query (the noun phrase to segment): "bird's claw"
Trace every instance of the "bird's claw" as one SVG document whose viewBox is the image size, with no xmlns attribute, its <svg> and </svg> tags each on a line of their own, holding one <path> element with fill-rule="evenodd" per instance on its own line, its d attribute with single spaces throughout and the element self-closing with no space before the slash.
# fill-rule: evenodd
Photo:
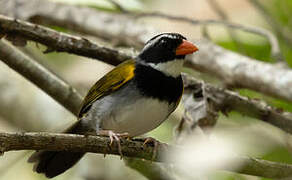
<svg viewBox="0 0 292 180">
<path fill-rule="evenodd" d="M 98 132 L 98 135 L 108 136 L 110 139 L 110 141 L 109 146 L 112 147 L 114 141 L 116 141 L 116 142 L 118 146 L 118 151 L 122 160 L 123 157 L 122 150 L 120 142 L 120 138 L 128 138 L 129 136 L 129 134 L 127 133 L 114 133 L 113 131 L 109 130 L 102 130 Z"/>
<path fill-rule="evenodd" d="M 153 152 L 152 156 L 151 161 L 154 161 L 156 157 L 158 148 L 158 144 L 161 143 L 155 139 L 151 137 L 146 137 L 148 138 L 145 138 L 143 145 L 143 147 L 147 146 L 145 145 L 148 144 L 152 143 L 153 145 Z"/>
</svg>

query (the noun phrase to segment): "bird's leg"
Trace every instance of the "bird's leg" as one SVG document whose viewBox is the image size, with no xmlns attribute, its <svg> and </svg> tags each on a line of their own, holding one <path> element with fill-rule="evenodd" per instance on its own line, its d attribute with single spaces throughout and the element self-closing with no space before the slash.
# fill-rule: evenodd
<svg viewBox="0 0 292 180">
<path fill-rule="evenodd" d="M 96 135 L 107 136 L 110 138 L 110 144 L 108 145 L 112 146 L 113 142 L 116 141 L 118 146 L 118 151 L 121 157 L 121 160 L 123 156 L 122 151 L 121 145 L 120 142 L 120 138 L 125 138 L 129 137 L 129 134 L 127 133 L 114 133 L 113 131 L 109 130 L 100 130 L 96 133 L 98 134 Z"/>
<path fill-rule="evenodd" d="M 153 161 L 156 157 L 158 148 L 158 144 L 161 143 L 155 139 L 151 137 L 146 137 L 148 138 L 145 138 L 143 145 L 144 146 L 147 144 L 153 144 L 153 152 L 151 160 Z"/>
</svg>

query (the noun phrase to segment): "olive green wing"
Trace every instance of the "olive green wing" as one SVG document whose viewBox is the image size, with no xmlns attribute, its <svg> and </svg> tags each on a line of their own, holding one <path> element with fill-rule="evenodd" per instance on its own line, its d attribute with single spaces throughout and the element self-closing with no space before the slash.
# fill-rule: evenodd
<svg viewBox="0 0 292 180">
<path fill-rule="evenodd" d="M 129 80 L 133 79 L 134 75 L 135 64 L 135 60 L 129 60 L 119 65 L 111 71 L 104 76 L 93 85 L 84 99 L 79 114 L 79 118 L 80 118 L 86 114 L 86 113 L 90 108 L 93 103 L 100 98 L 105 96 L 117 90 L 122 86 L 128 82 Z"/>
</svg>

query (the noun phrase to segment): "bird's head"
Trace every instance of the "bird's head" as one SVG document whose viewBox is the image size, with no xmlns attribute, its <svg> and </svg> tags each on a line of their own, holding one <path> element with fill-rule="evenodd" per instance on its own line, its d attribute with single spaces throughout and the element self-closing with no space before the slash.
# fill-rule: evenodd
<svg viewBox="0 0 292 180">
<path fill-rule="evenodd" d="M 195 45 L 188 41 L 187 41 L 185 37 L 177 33 L 164 33 L 156 36 L 147 41 L 144 47 L 141 52 L 138 56 L 138 60 L 143 63 L 145 63 L 150 66 L 156 69 L 161 71 L 166 74 L 172 76 L 177 76 L 180 74 L 181 68 L 183 64 L 183 61 L 186 55 L 191 54 L 198 50 L 198 49 Z"/>
</svg>

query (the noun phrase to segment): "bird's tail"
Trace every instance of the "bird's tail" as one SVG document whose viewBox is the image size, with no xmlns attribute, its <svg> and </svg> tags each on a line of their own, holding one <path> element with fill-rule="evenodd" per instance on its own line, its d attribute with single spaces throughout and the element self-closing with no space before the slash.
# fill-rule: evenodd
<svg viewBox="0 0 292 180">
<path fill-rule="evenodd" d="M 33 153 L 28 160 L 29 163 L 34 163 L 34 171 L 45 174 L 47 178 L 52 178 L 64 172 L 68 169 L 72 167 L 74 165 L 82 158 L 85 153 L 78 152 L 56 151 L 38 151 L 34 153 Z M 84 134 L 85 131 L 83 127 L 82 129 L 81 121 L 79 121 L 75 123 L 75 124 L 65 131 L 65 133 Z"/>
</svg>

